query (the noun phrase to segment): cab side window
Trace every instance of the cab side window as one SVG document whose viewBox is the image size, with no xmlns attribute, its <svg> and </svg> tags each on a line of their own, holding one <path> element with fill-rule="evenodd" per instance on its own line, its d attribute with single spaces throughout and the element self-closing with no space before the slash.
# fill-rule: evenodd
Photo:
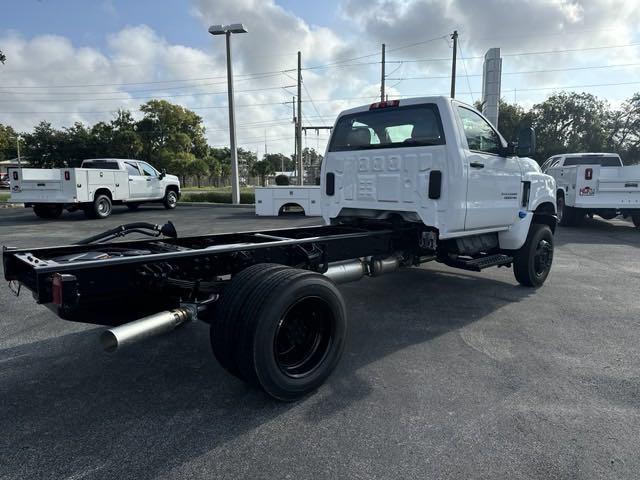
<svg viewBox="0 0 640 480">
<path fill-rule="evenodd" d="M 496 132 L 487 121 L 475 112 L 466 108 L 459 106 L 458 112 L 468 144 L 469 150 L 494 154 L 499 154 L 502 146 L 500 138 Z"/>
<path fill-rule="evenodd" d="M 138 166 L 134 163 L 128 162 L 124 162 L 127 173 L 131 176 L 138 176 L 140 175 L 140 171 L 138 170 Z"/>
<path fill-rule="evenodd" d="M 144 176 L 157 176 L 157 172 L 149 165 L 145 163 L 140 162 L 139 164 L 143 172 Z"/>
</svg>

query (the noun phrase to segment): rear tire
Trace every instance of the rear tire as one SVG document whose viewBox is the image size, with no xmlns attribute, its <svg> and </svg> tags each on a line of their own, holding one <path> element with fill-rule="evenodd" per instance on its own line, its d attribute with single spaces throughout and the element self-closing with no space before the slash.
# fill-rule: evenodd
<svg viewBox="0 0 640 480">
<path fill-rule="evenodd" d="M 100 194 L 95 197 L 94 202 L 90 205 L 86 207 L 84 211 L 86 216 L 90 218 L 95 218 L 102 219 L 106 218 L 111 215 L 112 209 L 112 202 L 109 196 L 105 194 Z"/>
<path fill-rule="evenodd" d="M 513 268 L 516 279 L 521 285 L 538 288 L 546 281 L 550 271 L 553 259 L 554 239 L 552 231 L 548 225 L 540 224 L 532 224 L 529 231 L 525 244 L 519 249 L 514 257 L 514 261 Z"/>
<path fill-rule="evenodd" d="M 640 228 L 640 214 L 635 214 L 631 216 L 632 221 L 635 227 Z"/>
<path fill-rule="evenodd" d="M 59 204 L 37 204 L 33 206 L 33 210 L 36 216 L 43 219 L 52 219 L 59 218 L 61 215 L 63 210 L 63 206 Z"/>
<path fill-rule="evenodd" d="M 234 359 L 234 347 L 237 342 L 235 334 L 235 326 L 239 319 L 240 311 L 246 303 L 253 292 L 254 286 L 258 284 L 264 276 L 276 271 L 283 270 L 285 266 L 277 264 L 261 263 L 249 267 L 234 275 L 230 283 L 225 289 L 218 305 L 209 313 L 204 314 L 203 319 L 211 324 L 210 333 L 211 344 L 214 355 L 220 364 L 228 371 L 235 376 L 242 378 Z"/>
<path fill-rule="evenodd" d="M 346 333 L 346 310 L 342 296 L 333 282 L 325 276 L 314 272 L 278 266 L 259 267 L 261 274 L 255 275 L 245 283 L 245 289 L 251 294 L 245 294 L 234 321 L 225 323 L 227 329 L 232 329 L 232 341 L 227 343 L 233 353 L 233 360 L 240 377 L 263 390 L 274 398 L 285 401 L 293 401 L 318 388 L 334 370 L 343 352 Z M 215 325 L 224 318 L 216 318 Z M 212 340 L 215 344 L 215 329 Z"/>
<path fill-rule="evenodd" d="M 176 208 L 178 200 L 178 195 L 176 191 L 174 190 L 167 190 L 165 194 L 165 196 L 163 200 L 163 203 L 166 209 L 172 209 Z"/>
<path fill-rule="evenodd" d="M 567 206 L 566 204 L 564 195 L 558 195 L 556 203 L 557 203 L 557 209 L 558 223 L 563 226 L 576 226 L 580 224 L 584 217 L 584 214 L 580 212 L 582 210 Z"/>
</svg>

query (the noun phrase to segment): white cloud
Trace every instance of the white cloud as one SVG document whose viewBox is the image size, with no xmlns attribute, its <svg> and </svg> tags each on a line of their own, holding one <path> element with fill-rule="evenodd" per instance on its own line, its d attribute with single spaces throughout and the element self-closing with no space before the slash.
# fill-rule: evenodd
<svg viewBox="0 0 640 480">
<path fill-rule="evenodd" d="M 543 0 L 520 2 L 509 0 L 343 0 L 340 11 L 344 21 L 335 26 L 315 26 L 278 6 L 273 0 L 193 0 L 192 11 L 200 21 L 209 46 L 205 50 L 167 42 L 160 33 L 144 25 L 127 27 L 108 36 L 105 50 L 75 45 L 67 38 L 49 35 L 26 38 L 12 31 L 0 38 L 0 44 L 9 59 L 0 69 L 2 81 L 0 103 L 0 121 L 25 131 L 44 118 L 60 128 L 78 120 L 88 124 L 111 118 L 111 111 L 121 108 L 135 109 L 150 96 L 159 96 L 193 109 L 204 119 L 210 144 L 221 145 L 228 143 L 224 39 L 206 34 L 208 24 L 243 21 L 250 32 L 232 38 L 239 142 L 244 147 L 261 150 L 266 129 L 270 151 L 292 152 L 291 100 L 295 88 L 280 88 L 295 83 L 296 51 L 302 51 L 304 67 L 334 64 L 329 68 L 304 70 L 304 123 L 330 124 L 339 110 L 376 99 L 379 89 L 378 45 L 388 44 L 388 94 L 398 95 L 448 92 L 448 79 L 392 80 L 416 76 L 445 76 L 449 73 L 450 61 L 426 62 L 416 60 L 427 58 L 450 58 L 450 43 L 442 38 L 426 43 L 419 43 L 459 29 L 461 50 L 464 58 L 482 55 L 488 47 L 500 46 L 505 54 L 503 72 L 558 69 L 583 66 L 640 63 L 640 47 L 580 51 L 566 54 L 512 56 L 508 53 L 584 48 L 640 42 L 640 4 L 629 0 Z M 512 101 L 515 87 L 518 100 L 529 105 L 541 100 L 550 91 L 530 91 L 526 89 L 557 85 L 624 82 L 639 78 L 639 68 L 621 67 L 616 69 L 584 70 L 503 76 L 503 94 Z M 481 60 L 467 60 L 459 64 L 457 88 L 461 98 L 470 100 L 467 91 L 480 91 Z M 593 93 L 610 98 L 615 103 L 640 86 L 594 89 Z M 101 85 L 92 87 L 57 88 L 62 85 Z M 308 146 L 316 146 L 315 135 L 309 132 Z M 246 76 L 256 72 L 276 72 L 256 77 Z M 345 59 L 375 54 L 344 64 Z M 44 112 L 29 114 L 9 114 L 5 112 Z M 201 81 L 177 81 L 207 77 Z M 315 102 L 308 102 L 307 90 Z M 471 78 L 465 79 L 465 67 Z"/>
</svg>

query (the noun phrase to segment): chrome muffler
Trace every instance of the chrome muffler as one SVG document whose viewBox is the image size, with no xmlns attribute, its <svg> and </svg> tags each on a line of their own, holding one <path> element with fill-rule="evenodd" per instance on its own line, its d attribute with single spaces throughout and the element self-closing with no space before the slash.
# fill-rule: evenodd
<svg viewBox="0 0 640 480">
<path fill-rule="evenodd" d="M 109 352 L 113 352 L 124 346 L 132 344 L 150 337 L 171 331 L 183 324 L 196 318 L 197 316 L 197 308 L 193 308 L 186 306 L 167 311 L 160 312 L 107 330 L 101 334 L 100 340 L 104 349 Z"/>
</svg>

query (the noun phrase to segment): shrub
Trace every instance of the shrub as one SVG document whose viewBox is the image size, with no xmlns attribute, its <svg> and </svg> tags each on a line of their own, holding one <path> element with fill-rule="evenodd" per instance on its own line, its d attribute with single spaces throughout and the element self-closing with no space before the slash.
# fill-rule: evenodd
<svg viewBox="0 0 640 480">
<path fill-rule="evenodd" d="M 231 192 L 208 192 L 204 193 L 183 193 L 180 200 L 186 202 L 197 202 L 224 203 L 228 204 L 232 203 L 232 199 Z M 240 192 L 240 203 L 245 204 L 255 204 L 255 194 L 252 192 Z"/>
</svg>

